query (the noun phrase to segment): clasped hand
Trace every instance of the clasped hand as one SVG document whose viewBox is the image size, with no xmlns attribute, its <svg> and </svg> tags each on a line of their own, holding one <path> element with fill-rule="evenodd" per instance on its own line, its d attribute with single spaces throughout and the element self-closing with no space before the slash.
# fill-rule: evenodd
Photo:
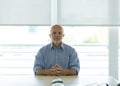
<svg viewBox="0 0 120 86">
<path fill-rule="evenodd" d="M 66 75 L 67 73 L 67 69 L 62 68 L 62 67 L 57 64 L 53 66 L 49 69 L 49 74 L 52 75 L 60 76 L 61 75 Z"/>
</svg>

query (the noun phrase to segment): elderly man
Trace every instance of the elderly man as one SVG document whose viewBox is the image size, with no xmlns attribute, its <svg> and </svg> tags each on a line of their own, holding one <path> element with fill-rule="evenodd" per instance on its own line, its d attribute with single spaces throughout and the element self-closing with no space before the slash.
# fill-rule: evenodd
<svg viewBox="0 0 120 86">
<path fill-rule="evenodd" d="M 55 76 L 72 75 L 78 75 L 80 68 L 80 64 L 78 56 L 76 51 L 75 50 L 75 49 L 68 45 L 62 42 L 63 36 L 64 38 L 64 31 L 62 27 L 63 26 L 57 25 L 53 25 L 50 30 L 50 34 L 49 35 L 52 41 L 52 42 L 41 48 L 38 52 L 35 58 L 34 66 L 33 70 L 34 70 L 35 75 L 51 75 Z"/>
</svg>

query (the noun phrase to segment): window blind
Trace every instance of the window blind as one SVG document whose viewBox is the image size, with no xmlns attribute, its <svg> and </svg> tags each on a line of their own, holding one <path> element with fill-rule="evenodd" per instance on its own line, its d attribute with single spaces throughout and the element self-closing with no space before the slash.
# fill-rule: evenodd
<svg viewBox="0 0 120 86">
<path fill-rule="evenodd" d="M 22 25 L 31 25 L 33 24 L 46 25 L 50 24 L 51 14 L 50 9 L 51 5 L 50 2 L 51 4 L 50 0 L 0 0 L 0 22 L 1 26 L 3 23 L 3 25 L 7 24 L 14 25 L 14 24 L 17 25 L 15 24 Z"/>
<path fill-rule="evenodd" d="M 58 19 L 58 23 L 62 24 L 73 25 L 104 25 L 108 24 L 108 0 L 60 0 L 59 3 L 60 3 L 58 7 L 59 11 L 58 9 L 58 15 L 59 15 Z"/>
<path fill-rule="evenodd" d="M 56 0 L 0 0 L 0 24 L 8 24 L 12 25 L 16 24 L 21 25 L 27 24 L 25 25 L 51 25 L 52 23 L 52 21 L 58 21 L 54 23 L 56 23 L 64 25 L 77 25 L 75 26 L 82 25 L 88 25 L 86 26 L 93 25 L 105 25 L 109 26 L 114 25 L 120 25 L 119 17 L 120 19 L 119 10 L 119 0 L 57 0 L 57 3 L 55 7 L 53 8 L 52 7 L 53 3 L 51 2 L 55 2 L 56 4 Z M 53 16 L 56 14 L 53 14 L 57 11 L 55 18 Z M 56 9 L 53 9 L 55 8 L 56 6 Z"/>
</svg>

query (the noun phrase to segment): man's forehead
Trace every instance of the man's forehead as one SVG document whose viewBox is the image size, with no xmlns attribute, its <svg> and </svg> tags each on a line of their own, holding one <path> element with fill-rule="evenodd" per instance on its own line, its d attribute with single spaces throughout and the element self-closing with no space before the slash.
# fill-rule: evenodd
<svg viewBox="0 0 120 86">
<path fill-rule="evenodd" d="M 53 27 L 55 28 L 51 28 L 52 33 L 54 31 L 58 31 L 56 32 L 60 31 L 58 32 L 63 32 L 63 29 L 58 27 Z"/>
<path fill-rule="evenodd" d="M 52 28 L 51 29 L 51 30 L 56 31 L 62 31 L 63 29 L 59 27 L 54 27 Z"/>
</svg>

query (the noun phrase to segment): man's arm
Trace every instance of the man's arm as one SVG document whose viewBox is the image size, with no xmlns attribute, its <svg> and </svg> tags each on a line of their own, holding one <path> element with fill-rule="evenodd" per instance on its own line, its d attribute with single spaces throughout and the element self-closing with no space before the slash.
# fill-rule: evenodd
<svg viewBox="0 0 120 86">
<path fill-rule="evenodd" d="M 55 70 L 53 69 L 37 69 L 35 73 L 35 75 L 53 75 L 54 77 L 55 74 Z"/>
<path fill-rule="evenodd" d="M 69 75 L 67 76 L 72 75 L 77 75 L 77 71 L 74 69 L 65 69 L 58 65 L 54 65 L 56 66 L 51 67 L 51 69 L 37 69 L 35 73 L 37 75 L 51 75 L 56 76 Z"/>
<path fill-rule="evenodd" d="M 56 75 L 60 76 L 63 75 L 68 75 L 66 76 L 73 75 L 77 75 L 77 71 L 74 69 L 65 69 L 58 65 L 55 65 L 54 69 L 56 70 Z"/>
</svg>

